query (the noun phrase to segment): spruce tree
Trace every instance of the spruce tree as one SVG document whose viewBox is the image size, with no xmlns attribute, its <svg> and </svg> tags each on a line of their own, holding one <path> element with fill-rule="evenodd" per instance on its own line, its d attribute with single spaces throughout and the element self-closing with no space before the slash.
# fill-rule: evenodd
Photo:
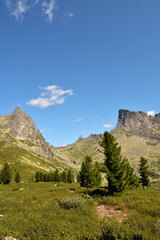
<svg viewBox="0 0 160 240">
<path fill-rule="evenodd" d="M 80 185 L 83 187 L 88 187 L 86 188 L 93 187 L 95 184 L 95 178 L 93 168 L 92 162 L 92 158 L 91 157 L 87 155 L 85 158 L 85 159 L 82 163 L 80 173 L 79 171 L 80 177 Z"/>
<path fill-rule="evenodd" d="M 20 182 L 20 173 L 17 171 L 15 175 L 15 182 L 18 183 Z"/>
<path fill-rule="evenodd" d="M 121 155 L 121 148 L 116 141 L 115 137 L 108 132 L 106 131 L 104 134 L 102 142 L 100 144 L 101 148 L 102 146 L 104 150 L 105 159 L 105 163 L 104 161 L 106 167 L 107 173 L 108 186 L 109 194 L 113 194 L 117 192 L 121 192 L 125 189 L 126 185 L 126 179 L 128 172 L 126 172 L 125 161 L 123 161 L 123 159 Z"/>
<path fill-rule="evenodd" d="M 53 181 L 58 182 L 60 182 L 60 178 L 59 171 L 60 170 L 56 169 L 53 174 Z"/>
<path fill-rule="evenodd" d="M 100 186 L 102 179 L 100 169 L 101 169 L 101 165 L 96 161 L 93 166 L 93 170 L 94 180 L 94 186 Z"/>
<path fill-rule="evenodd" d="M 60 175 L 60 181 L 61 181 L 65 183 L 67 182 L 67 176 L 66 171 L 63 171 Z"/>
<path fill-rule="evenodd" d="M 11 169 L 8 163 L 5 163 L 3 168 L 1 172 L 1 177 L 3 184 L 9 184 L 11 180 Z"/>
<path fill-rule="evenodd" d="M 70 168 L 67 173 L 67 181 L 68 183 L 72 183 L 74 180 L 74 176 Z"/>
<path fill-rule="evenodd" d="M 150 174 L 149 165 L 148 167 L 147 159 L 146 159 L 143 157 L 141 157 L 140 160 L 139 170 L 140 176 L 140 182 L 142 183 L 143 189 L 144 191 L 145 187 L 145 186 L 149 186 L 150 182 L 149 176 Z"/>
<path fill-rule="evenodd" d="M 37 171 L 35 174 L 35 181 L 38 182 L 40 181 L 40 172 Z"/>
</svg>

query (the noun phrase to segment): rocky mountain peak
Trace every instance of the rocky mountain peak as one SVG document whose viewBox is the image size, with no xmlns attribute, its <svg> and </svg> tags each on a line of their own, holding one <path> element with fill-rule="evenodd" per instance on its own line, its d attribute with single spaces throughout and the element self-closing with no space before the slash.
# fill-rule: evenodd
<svg viewBox="0 0 160 240">
<path fill-rule="evenodd" d="M 18 113 L 16 114 L 23 113 L 22 109 L 18 106 L 19 107 L 16 107 L 13 113 Z"/>
<path fill-rule="evenodd" d="M 155 115 L 154 117 L 150 116 L 147 115 L 147 113 L 140 111 L 136 112 L 122 109 L 119 110 L 118 122 L 116 128 L 117 129 L 123 129 L 127 131 L 131 131 L 134 134 L 148 138 L 152 140 L 160 140 L 160 113 Z"/>
<path fill-rule="evenodd" d="M 13 113 L 9 115 L 6 115 L 0 118 L 0 132 L 3 133 L 8 134 L 5 136 L 11 136 L 11 137 L 16 139 L 18 144 L 19 142 L 27 143 L 25 147 L 30 146 L 34 146 L 34 150 L 44 155 L 46 155 L 50 157 L 53 155 L 51 150 L 50 147 L 49 143 L 47 143 L 38 129 L 37 129 L 35 124 L 31 117 L 19 107 L 16 107 Z M 3 135 L 3 140 L 4 138 L 4 134 Z M 1 130 L 2 128 L 3 130 L 2 132 Z M 25 141 L 27 140 L 28 142 Z M 32 148 L 33 151 L 33 147 Z"/>
</svg>

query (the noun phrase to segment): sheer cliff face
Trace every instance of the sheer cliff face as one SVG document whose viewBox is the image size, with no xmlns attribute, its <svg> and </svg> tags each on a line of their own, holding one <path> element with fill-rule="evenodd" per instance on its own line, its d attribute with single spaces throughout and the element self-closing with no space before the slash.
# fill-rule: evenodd
<svg viewBox="0 0 160 240">
<path fill-rule="evenodd" d="M 119 110 L 118 122 L 116 128 L 117 129 L 124 129 L 124 130 L 132 132 L 133 134 L 147 138 L 148 138 L 151 140 L 160 140 L 160 114 L 156 114 L 154 117 L 150 116 L 149 117 L 146 113 L 139 111 L 140 112 L 136 112 L 127 110 L 120 109 L 122 110 Z"/>
<path fill-rule="evenodd" d="M 27 140 L 32 143 L 27 145 L 33 145 L 34 146 L 34 150 L 40 153 L 49 157 L 53 156 L 52 155 L 52 151 L 51 153 L 49 142 L 48 144 L 43 137 L 38 129 L 37 129 L 35 124 L 30 116 L 19 108 L 18 106 L 11 115 L 1 116 L 0 117 L 0 132 L 1 130 L 0 138 L 3 135 L 2 139 L 5 139 L 5 136 L 10 136 L 17 140 L 18 143 L 19 139 L 21 143 L 24 143 L 26 139 Z"/>
</svg>

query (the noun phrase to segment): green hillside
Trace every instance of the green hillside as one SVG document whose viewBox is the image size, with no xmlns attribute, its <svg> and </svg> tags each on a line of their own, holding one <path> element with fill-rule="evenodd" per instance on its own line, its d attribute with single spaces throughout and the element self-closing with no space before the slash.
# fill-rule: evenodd
<svg viewBox="0 0 160 240">
<path fill-rule="evenodd" d="M 97 160 L 101 162 L 103 161 L 103 154 L 100 152 L 101 148 L 99 144 L 99 141 L 103 140 L 102 139 L 100 135 L 98 135 L 94 134 L 96 135 L 91 135 L 87 138 L 83 138 L 70 145 L 68 145 L 64 147 L 56 148 L 54 148 L 53 152 L 57 158 L 61 159 L 64 163 L 66 163 L 72 167 L 78 169 L 79 169 L 83 160 L 86 155 L 90 155 L 93 159 L 93 160 Z"/>
<path fill-rule="evenodd" d="M 15 144 L 9 144 L 1 140 L 0 145 L 0 169 L 2 169 L 4 163 L 7 162 L 11 165 L 12 171 L 12 175 L 14 176 L 16 170 L 20 171 L 22 181 L 27 181 L 34 175 L 36 171 L 42 171 L 47 172 L 55 170 L 55 168 L 59 168 L 60 171 L 66 168 L 68 168 L 68 166 L 60 161 L 52 157 L 53 158 L 48 158 L 44 156 L 39 154 L 22 148 Z"/>
<path fill-rule="evenodd" d="M 160 173 L 160 142 L 151 142 L 146 139 L 132 134 L 131 132 L 120 129 L 116 129 L 110 132 L 116 137 L 118 143 L 122 149 L 122 156 L 127 157 L 131 164 L 135 169 L 137 171 L 139 160 L 141 156 L 147 158 L 151 168 L 153 176 L 157 178 Z M 100 149 L 99 142 L 102 138 L 101 135 L 92 135 L 87 138 L 79 140 L 73 144 L 65 147 L 59 148 L 55 148 L 54 151 L 55 155 L 64 159 L 64 163 L 65 162 L 75 168 L 80 169 L 81 163 L 84 159 L 85 155 L 87 154 L 93 157 L 93 160 L 96 160 L 102 162 L 104 158 L 103 154 L 100 152 L 104 149 Z"/>
</svg>

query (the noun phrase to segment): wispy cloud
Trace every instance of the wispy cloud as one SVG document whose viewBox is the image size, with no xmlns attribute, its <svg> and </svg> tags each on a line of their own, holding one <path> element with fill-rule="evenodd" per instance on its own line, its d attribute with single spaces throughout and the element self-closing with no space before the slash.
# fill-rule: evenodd
<svg viewBox="0 0 160 240">
<path fill-rule="evenodd" d="M 50 0 L 49 2 L 45 1 L 43 1 L 42 6 L 42 10 L 45 15 L 47 15 L 48 20 L 51 24 L 52 23 L 53 17 L 53 12 L 56 8 L 57 10 L 56 5 L 56 1 L 54 0 Z"/>
<path fill-rule="evenodd" d="M 79 119 L 74 120 L 74 122 L 79 122 L 83 120 L 82 118 L 77 118 Z"/>
<path fill-rule="evenodd" d="M 38 4 L 40 0 L 35 0 L 35 3 L 34 1 L 33 5 L 37 5 Z"/>
<path fill-rule="evenodd" d="M 45 129 L 41 129 L 40 132 L 43 133 L 41 132 L 52 130 L 52 128 L 43 128 Z"/>
<path fill-rule="evenodd" d="M 151 110 L 147 112 L 147 115 L 149 116 L 153 116 L 157 113 L 153 110 Z"/>
<path fill-rule="evenodd" d="M 103 127 L 107 128 L 111 128 L 113 126 L 110 124 L 104 124 Z"/>
<path fill-rule="evenodd" d="M 68 13 L 67 16 L 71 18 L 75 17 L 74 16 L 74 14 L 72 13 Z"/>
<path fill-rule="evenodd" d="M 24 14 L 28 11 L 30 7 L 27 3 L 27 0 L 19 0 L 15 2 L 17 3 L 14 3 L 10 0 L 6 0 L 6 5 L 10 12 L 10 14 L 16 18 L 16 20 L 20 20 L 24 18 Z"/>
<path fill-rule="evenodd" d="M 42 92 L 40 97 L 36 99 L 32 99 L 27 102 L 28 105 L 35 106 L 41 108 L 46 108 L 50 106 L 59 104 L 63 104 L 68 96 L 70 96 L 74 94 L 72 89 L 67 90 L 63 90 L 61 87 L 54 85 L 50 85 L 46 87 L 39 87 L 39 88 L 44 91 Z"/>
<path fill-rule="evenodd" d="M 87 131 L 88 130 L 84 130 L 83 133 L 86 133 Z"/>
</svg>

